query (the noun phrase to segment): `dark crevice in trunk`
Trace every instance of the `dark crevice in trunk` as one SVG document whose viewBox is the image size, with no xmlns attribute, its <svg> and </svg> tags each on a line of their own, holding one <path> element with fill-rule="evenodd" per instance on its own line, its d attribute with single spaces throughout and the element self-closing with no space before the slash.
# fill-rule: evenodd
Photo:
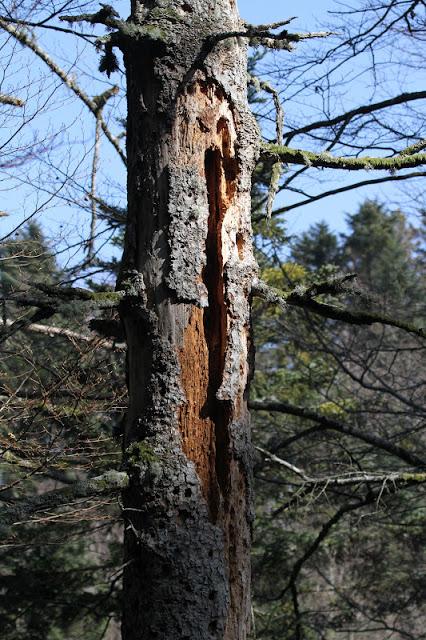
<svg viewBox="0 0 426 640">
<path fill-rule="evenodd" d="M 209 304 L 204 314 L 204 326 L 208 352 L 209 381 L 207 399 L 202 411 L 213 421 L 215 436 L 215 467 L 216 477 L 223 500 L 227 497 L 229 481 L 229 425 L 231 418 L 231 410 L 228 402 L 218 400 L 216 396 L 222 382 L 227 341 L 227 309 L 224 293 L 223 262 L 222 251 L 222 228 L 226 207 L 223 196 L 223 161 L 219 149 L 208 149 L 205 155 L 205 172 L 207 187 L 209 207 L 208 230 L 206 241 L 206 265 L 203 271 L 203 280 L 208 292 L 208 300 Z M 217 517 L 219 504 L 212 504 L 210 508 L 214 521 Z"/>
</svg>

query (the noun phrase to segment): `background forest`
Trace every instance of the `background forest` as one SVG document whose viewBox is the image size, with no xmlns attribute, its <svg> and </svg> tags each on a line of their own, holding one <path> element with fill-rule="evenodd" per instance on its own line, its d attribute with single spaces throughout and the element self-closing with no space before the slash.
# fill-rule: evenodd
<svg viewBox="0 0 426 640">
<path fill-rule="evenodd" d="M 267 298 L 253 299 L 253 324 L 256 365 L 250 393 L 253 427 L 256 520 L 254 524 L 252 637 L 270 640 L 420 639 L 426 637 L 425 391 L 425 249 L 426 215 L 416 186 L 363 200 L 349 212 L 327 200 L 334 217 L 346 218 L 346 232 L 337 233 L 326 219 L 293 236 L 288 229 L 291 209 L 374 183 L 417 185 L 421 170 L 375 177 L 365 171 L 357 182 L 329 182 L 329 168 L 310 176 L 311 166 L 290 168 L 267 159 L 259 165 L 253 184 L 253 222 L 255 249 L 262 279 L 287 302 L 273 307 Z M 118 497 L 89 482 L 120 466 L 123 416 L 126 408 L 125 345 L 113 295 L 127 212 L 114 163 L 103 168 L 99 145 L 108 124 L 108 140 L 119 149 L 126 130 L 121 109 L 107 111 L 120 91 L 104 78 L 102 90 L 95 98 L 95 140 L 82 142 L 85 180 L 70 167 L 75 144 L 69 132 L 59 142 L 51 130 L 42 140 L 25 133 L 34 115 L 27 109 L 23 122 L 16 113 L 21 107 L 2 101 L 3 135 L 7 122 L 17 133 L 4 143 L 3 182 L 6 191 L 12 182 L 38 189 L 38 196 L 27 205 L 35 213 L 13 222 L 0 247 L 2 318 L 0 377 L 0 495 L 5 515 L 0 517 L 0 627 L 3 640 L 114 640 L 120 637 L 122 526 L 130 526 Z M 275 56 L 254 49 L 249 68 L 250 100 L 261 127 L 273 141 L 301 136 L 312 144 L 362 154 L 394 149 L 398 142 L 423 149 L 424 115 L 404 84 L 411 69 L 420 69 L 425 32 L 425 3 L 390 1 L 347 10 L 332 38 L 287 56 L 281 67 Z M 5 70 L 11 65 L 7 46 L 31 52 L 44 46 L 43 15 L 55 15 L 56 7 L 0 3 L 0 26 L 4 32 Z M 358 63 L 352 81 L 369 89 L 366 103 L 349 111 L 350 84 L 341 69 Z M 56 198 L 61 224 L 48 225 L 38 211 L 38 198 Z M 285 118 L 283 135 L 279 102 L 293 98 L 296 104 Z M 13 25 L 19 24 L 28 41 L 13 42 Z M 38 111 L 48 88 L 46 77 L 37 89 Z M 65 75 L 75 87 L 80 58 Z M 311 101 L 302 115 L 296 108 L 305 95 Z M 68 145 L 71 151 L 67 168 L 59 161 Z M 383 95 L 405 95 L 384 106 Z M 4 97 L 10 93 L 10 73 L 5 73 Z M 392 74 L 386 54 L 393 49 Z M 61 298 L 51 295 L 61 285 Z M 49 65 L 48 77 L 59 73 Z M 362 104 L 366 89 L 355 101 Z"/>
</svg>

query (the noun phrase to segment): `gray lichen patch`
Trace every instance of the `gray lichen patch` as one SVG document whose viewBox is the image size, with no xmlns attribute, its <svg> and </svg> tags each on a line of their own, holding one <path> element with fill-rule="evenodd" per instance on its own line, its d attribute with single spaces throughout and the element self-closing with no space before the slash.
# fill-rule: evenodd
<svg viewBox="0 0 426 640">
<path fill-rule="evenodd" d="M 200 306 L 204 307 L 208 304 L 207 290 L 200 277 L 206 261 L 205 252 L 205 240 L 207 233 L 207 192 L 205 183 L 194 168 L 175 167 L 170 173 L 169 184 L 170 188 L 169 207 L 170 220 L 169 229 L 170 263 L 170 270 L 167 281 L 168 286 L 175 292 L 180 302 L 191 302 Z"/>
<path fill-rule="evenodd" d="M 229 400 L 235 403 L 242 400 L 249 376 L 248 347 L 248 335 L 250 331 L 250 295 L 253 279 L 256 275 L 258 270 L 249 242 L 250 224 L 248 213 L 244 206 L 244 199 L 228 212 L 224 222 L 224 254 L 226 249 L 227 258 L 224 267 L 225 300 L 227 309 L 228 322 L 227 341 L 221 385 L 216 395 L 219 400 Z"/>
</svg>

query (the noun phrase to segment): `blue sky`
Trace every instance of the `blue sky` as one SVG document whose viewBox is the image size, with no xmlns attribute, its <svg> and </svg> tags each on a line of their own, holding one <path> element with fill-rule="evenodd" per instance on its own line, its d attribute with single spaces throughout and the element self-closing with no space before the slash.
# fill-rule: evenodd
<svg viewBox="0 0 426 640">
<path fill-rule="evenodd" d="M 37 74 L 35 60 L 26 56 L 22 49 L 16 49 L 15 56 L 18 66 L 21 55 L 22 61 L 19 75 L 10 73 L 10 91 L 14 93 L 17 77 L 22 91 L 37 100 L 37 83 L 53 93 L 51 101 L 32 122 L 34 131 L 42 132 L 46 129 L 61 132 L 55 140 L 56 150 L 45 159 L 44 167 L 33 170 L 23 167 L 21 176 L 15 179 L 12 187 L 5 181 L 0 181 L 1 208 L 9 210 L 12 215 L 8 218 L 0 218 L 1 226 L 8 231 L 34 207 L 34 199 L 30 194 L 34 182 L 38 181 L 42 186 L 53 178 L 60 182 L 62 168 L 66 167 L 77 180 L 84 180 L 87 172 L 93 137 L 93 120 L 77 102 L 69 107 L 69 91 L 58 82 L 52 91 L 52 80 L 41 66 Z M 289 213 L 286 220 L 286 228 L 291 235 L 299 233 L 318 220 L 325 219 L 334 231 L 345 232 L 345 214 L 354 212 L 365 198 L 376 198 L 391 205 L 403 204 L 405 196 L 400 189 L 387 185 L 356 190 L 297 209 Z M 292 28 L 298 31 L 320 30 L 327 26 L 330 17 L 326 12 L 338 6 L 333 0 L 302 0 L 283 3 L 276 0 L 238 0 L 242 17 L 250 23 L 272 22 L 296 15 Z M 67 69 L 71 58 L 74 62 L 71 70 L 90 94 L 98 93 L 107 87 L 107 79 L 93 80 L 92 72 L 99 61 L 92 51 L 83 49 L 80 41 L 73 53 L 63 48 L 63 40 L 55 46 L 51 34 L 42 33 L 40 37 L 42 43 L 57 61 Z M 59 234 L 65 242 L 72 236 L 76 243 L 87 235 L 88 217 L 83 224 L 79 215 L 63 205 L 52 203 L 45 208 L 39 220 L 50 230 L 49 237 L 56 242 Z M 124 172 L 104 139 L 102 146 L 105 160 L 101 170 L 101 179 L 108 180 L 108 197 L 122 204 L 122 186 L 125 182 Z M 351 95 L 351 106 L 363 104 L 363 87 L 358 85 L 359 95 Z M 86 151 L 86 164 L 81 164 L 78 154 L 82 144 Z M 296 64 L 299 49 L 305 45 L 299 44 L 296 52 L 279 54 L 285 56 L 293 56 Z M 287 200 L 279 199 L 277 204 L 281 206 L 291 202 L 291 194 L 286 194 Z M 110 117 L 123 114 L 124 101 Z M 330 188 L 336 185 L 334 175 L 325 187 Z M 123 82 L 118 73 L 114 74 L 113 82 Z M 67 46 L 75 46 L 68 35 Z M 340 107 L 335 106 L 332 111 L 340 113 Z M 358 0 L 353 0 L 354 5 L 359 6 Z M 72 262 L 72 250 L 68 257 Z"/>
<path fill-rule="evenodd" d="M 299 233 L 318 220 L 325 219 L 333 230 L 340 232 L 346 231 L 345 217 L 349 213 L 354 213 L 361 203 L 367 198 L 380 200 L 391 208 L 400 207 L 410 213 L 413 209 L 412 196 L 420 186 L 420 181 L 416 180 L 399 185 L 387 184 L 365 187 L 334 196 L 287 213 L 286 226 L 290 234 Z M 360 8 L 363 3 L 358 0 L 347 0 L 343 3 L 335 0 L 302 0 L 284 3 L 277 0 L 267 0 L 263 3 L 256 0 L 238 0 L 240 11 L 244 19 L 252 23 L 271 22 L 292 16 L 298 17 L 292 24 L 292 29 L 296 31 L 307 31 L 324 30 L 332 18 L 328 12 L 351 7 Z M 419 90 L 424 88 L 424 71 L 411 73 L 414 86 L 402 86 L 402 90 Z M 361 83 L 354 90 L 351 108 L 364 103 L 364 93 L 369 90 Z M 371 173 L 359 174 L 355 178 L 368 179 L 373 177 Z M 327 188 L 338 186 L 332 179 Z M 279 206 L 289 204 L 278 199 Z M 350 182 L 357 182 L 352 175 Z M 297 51 L 292 54 L 297 59 Z M 336 108 L 336 115 L 341 112 Z M 396 95 L 401 87 L 395 90 Z M 303 47 L 302 43 L 297 47 Z"/>
<path fill-rule="evenodd" d="M 238 0 L 238 4 L 242 17 L 253 24 L 272 22 L 294 16 L 297 18 L 291 26 L 296 31 L 310 31 L 321 30 L 330 19 L 326 12 L 336 7 L 334 0 L 301 0 L 284 3 L 277 0 L 266 0 L 262 2 L 255 0 Z M 346 229 L 345 214 L 354 211 L 358 205 L 364 198 L 364 194 L 354 194 L 333 198 L 333 203 L 330 207 L 331 201 L 327 200 L 312 204 L 304 208 L 297 209 L 289 213 L 286 219 L 286 227 L 290 235 L 306 230 L 312 224 L 324 218 L 333 230 L 343 233 Z M 282 198 L 277 197 L 277 205 L 284 205 Z"/>
<path fill-rule="evenodd" d="M 298 2 L 288 2 L 284 3 L 277 0 L 265 0 L 263 3 L 258 0 L 238 0 L 238 5 L 243 18 L 252 23 L 259 23 L 272 22 L 292 16 L 297 16 L 299 19 L 296 24 L 304 29 L 312 29 L 317 27 L 317 22 L 321 24 L 321 18 L 325 16 L 327 11 L 336 4 L 331 0 L 298 0 Z"/>
</svg>

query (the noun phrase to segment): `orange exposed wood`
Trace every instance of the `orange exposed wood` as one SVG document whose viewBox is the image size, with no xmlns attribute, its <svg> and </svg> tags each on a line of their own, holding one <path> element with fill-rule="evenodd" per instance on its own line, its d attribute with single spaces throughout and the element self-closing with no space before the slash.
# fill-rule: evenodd
<svg viewBox="0 0 426 640">
<path fill-rule="evenodd" d="M 222 381 L 227 343 L 228 321 L 228 312 L 225 298 L 223 245 L 224 241 L 222 230 L 225 216 L 234 198 L 238 173 L 238 163 L 233 151 L 233 118 L 222 93 L 215 88 L 204 83 L 197 83 L 190 88 L 187 97 L 192 114 L 198 114 L 180 130 L 181 141 L 190 153 L 187 157 L 188 163 L 196 165 L 199 172 L 205 178 L 207 193 L 208 228 L 205 247 L 206 261 L 201 277 L 208 291 L 208 307 L 204 309 L 194 308 L 185 332 L 183 345 L 180 354 L 181 380 L 187 403 L 181 407 L 179 420 L 184 452 L 195 464 L 209 508 L 212 519 L 216 521 L 222 500 L 226 501 L 230 475 L 229 428 L 231 417 L 230 403 L 218 400 L 216 395 Z"/>
<path fill-rule="evenodd" d="M 180 408 L 179 421 L 184 453 L 195 464 L 202 486 L 204 494 L 212 515 L 217 512 L 219 496 L 214 465 L 215 455 L 215 425 L 208 412 L 209 364 L 209 355 L 204 326 L 204 310 L 195 307 L 185 333 L 183 348 L 180 353 L 181 380 L 185 393 L 187 403 Z"/>
</svg>

